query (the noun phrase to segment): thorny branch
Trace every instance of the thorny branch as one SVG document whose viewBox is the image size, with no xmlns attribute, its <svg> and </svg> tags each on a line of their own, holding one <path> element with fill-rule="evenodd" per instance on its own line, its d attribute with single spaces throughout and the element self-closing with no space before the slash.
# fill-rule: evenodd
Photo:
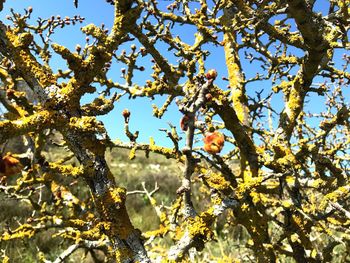
<svg viewBox="0 0 350 263">
<path fill-rule="evenodd" d="M 274 262 L 283 258 L 300 262 L 328 262 L 336 257 L 333 250 L 348 250 L 349 199 L 350 121 L 348 92 L 350 57 L 345 53 L 349 48 L 349 1 L 328 1 L 329 8 L 318 12 L 319 1 L 294 0 L 282 1 L 191 1 L 183 0 L 169 1 L 166 6 L 156 1 L 117 0 L 108 2 L 114 10 L 112 29 L 91 24 L 84 25 L 80 30 L 86 35 L 85 46 L 76 45 L 75 51 L 52 41 L 53 34 L 61 28 L 85 22 L 81 16 L 40 18 L 34 24 L 30 24 L 35 13 L 31 6 L 20 13 L 11 9 L 7 20 L 0 23 L 0 101 L 1 105 L 0 128 L 0 192 L 5 198 L 30 208 L 30 212 L 21 218 L 1 221 L 0 244 L 27 238 L 49 231 L 68 245 L 54 261 L 48 261 L 40 251 L 37 258 L 45 262 L 63 262 L 79 249 L 86 251 L 99 248 L 108 259 L 120 262 L 149 262 L 156 259 L 182 261 L 214 239 L 213 228 L 225 220 L 224 228 L 241 227 L 247 237 L 238 245 L 253 262 Z M 142 191 L 119 188 L 120 178 L 112 174 L 105 155 L 108 149 L 129 149 L 129 160 L 137 159 L 136 152 L 155 153 L 176 161 L 182 169 L 180 186 L 172 203 L 159 202 L 157 194 L 164 188 L 160 180 L 150 192 L 142 182 Z M 109 114 L 120 101 L 126 99 L 130 99 L 167 97 L 162 105 L 153 105 L 153 116 L 169 121 L 169 128 L 159 127 L 173 147 L 159 146 L 151 136 L 149 143 L 142 143 L 138 132 L 130 131 L 131 110 L 123 110 L 124 130 L 128 142 L 113 139 L 97 116 Z M 132 225 L 126 206 L 126 198 L 144 196 L 156 212 L 160 228 L 142 233 Z M 25 137 L 25 150 L 6 153 L 9 142 Z M 168 114 L 175 101 L 182 115 L 178 129 Z M 50 68 L 54 52 L 68 64 L 64 70 Z M 46 150 L 52 148 L 65 150 L 66 156 L 51 159 Z M 160 253 L 157 240 L 166 237 L 175 242 Z M 87 93 L 97 97 L 91 102 L 81 106 L 81 100 Z M 211 58 L 224 57 L 214 69 L 209 69 Z M 191 39 L 181 33 L 188 29 L 197 31 Z M 115 77 L 115 64 L 121 65 L 121 78 Z M 78 11 L 84 2 L 72 1 Z M 0 11 L 11 2 L 0 1 Z M 149 75 L 149 79 L 138 77 L 141 72 Z M 6 250 L 2 250 L 3 261 L 8 257 Z M 183 142 L 180 137 L 180 130 L 185 133 Z M 132 115 L 133 121 L 137 127 L 136 116 Z M 350 260 L 344 252 L 344 261 Z"/>
</svg>

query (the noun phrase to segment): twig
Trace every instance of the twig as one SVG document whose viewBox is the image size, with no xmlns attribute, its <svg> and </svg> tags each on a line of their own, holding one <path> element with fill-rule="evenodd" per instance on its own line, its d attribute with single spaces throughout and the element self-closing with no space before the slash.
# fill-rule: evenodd
<svg viewBox="0 0 350 263">
<path fill-rule="evenodd" d="M 337 202 L 331 202 L 330 200 L 329 204 L 330 203 L 332 207 L 333 207 L 339 211 L 340 211 L 345 214 L 345 215 L 349 220 L 350 218 L 350 212 L 345 209 Z"/>
<path fill-rule="evenodd" d="M 182 104 L 179 102 L 179 110 L 185 115 L 186 119 L 186 146 L 181 150 L 185 156 L 185 164 L 184 175 L 182 180 L 182 184 L 178 190 L 177 189 L 177 194 L 184 194 L 184 209 L 183 213 L 185 218 L 190 217 L 195 217 L 196 213 L 191 200 L 191 183 L 190 178 L 194 171 L 196 160 L 192 155 L 193 149 L 193 144 L 195 128 L 195 117 L 196 113 L 202 106 L 206 101 L 205 95 L 209 92 L 209 89 L 212 84 L 213 79 L 207 80 L 204 84 L 200 83 L 203 80 L 199 78 L 196 85 L 197 89 L 194 95 L 187 94 L 190 99 Z"/>
<path fill-rule="evenodd" d="M 203 237 L 199 235 L 201 235 L 201 233 L 190 233 L 189 229 L 187 228 L 184 233 L 182 237 L 180 239 L 175 245 L 171 247 L 168 253 L 168 260 L 172 261 L 173 260 L 177 261 L 183 258 L 184 255 L 188 252 L 190 248 L 195 247 L 198 242 L 202 241 Z M 239 202 L 234 199 L 225 199 L 219 204 L 213 206 L 212 211 L 212 216 L 215 218 L 222 214 L 226 209 L 235 207 L 239 205 Z M 202 221 L 205 222 L 208 227 L 211 222 Z M 190 225 L 189 228 L 191 227 Z"/>
<path fill-rule="evenodd" d="M 60 263 L 65 261 L 65 259 L 69 257 L 75 250 L 79 248 L 79 244 L 74 244 L 70 246 L 56 258 L 57 259 L 52 262 L 55 263 Z"/>
</svg>

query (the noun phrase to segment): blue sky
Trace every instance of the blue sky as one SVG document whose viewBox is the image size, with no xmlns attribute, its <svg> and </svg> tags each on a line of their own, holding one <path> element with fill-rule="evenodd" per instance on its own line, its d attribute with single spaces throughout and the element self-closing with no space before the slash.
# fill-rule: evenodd
<svg viewBox="0 0 350 263">
<path fill-rule="evenodd" d="M 102 0 L 80 0 L 78 9 L 74 8 L 73 1 L 69 0 L 54 1 L 52 0 L 34 0 L 30 1 L 22 0 L 7 0 L 4 5 L 4 9 L 0 14 L 0 19 L 7 23 L 5 17 L 9 12 L 10 6 L 17 12 L 23 13 L 23 9 L 32 6 L 34 11 L 32 15 L 33 21 L 39 16 L 43 18 L 48 18 L 54 15 L 60 15 L 61 17 L 72 16 L 78 14 L 86 18 L 83 24 L 79 24 L 75 26 L 69 26 L 62 29 L 58 29 L 53 36 L 52 41 L 66 46 L 72 50 L 75 48 L 76 44 L 85 45 L 85 36 L 80 31 L 80 27 L 90 23 L 98 25 L 105 24 L 107 29 L 111 27 L 113 20 L 113 7 Z M 148 142 L 150 136 L 154 137 L 157 143 L 166 146 L 172 146 L 171 140 L 166 137 L 164 132 L 157 131 L 160 128 L 168 128 L 167 121 L 177 126 L 181 115 L 174 104 L 170 106 L 168 110 L 161 120 L 152 116 L 152 103 L 160 107 L 166 98 L 164 97 L 156 97 L 154 101 L 146 98 L 141 98 L 130 100 L 124 96 L 119 102 L 115 104 L 115 109 L 109 114 L 100 118 L 104 123 L 111 138 L 126 141 L 126 137 L 123 130 L 123 120 L 121 113 L 124 108 L 130 109 L 131 113 L 131 118 L 130 127 L 131 131 L 140 130 L 139 142 Z M 214 68 L 219 72 L 219 78 L 214 82 L 225 90 L 228 83 L 220 79 L 227 74 L 224 59 L 224 52 L 221 46 L 206 45 L 211 54 L 206 61 L 206 65 L 207 69 Z M 189 44 L 193 44 L 195 28 L 189 26 L 175 27 L 175 35 L 178 34 L 182 40 Z M 143 83 L 150 78 L 150 69 L 151 65 L 149 56 L 139 60 L 139 65 L 142 65 L 147 69 L 143 72 L 137 72 L 135 79 L 135 83 Z M 265 89 L 265 94 L 271 91 L 271 80 L 262 82 L 255 82 L 247 86 L 247 91 L 249 95 L 261 89 Z M 243 66 L 247 77 L 251 77 L 262 70 L 256 62 L 251 64 L 244 61 Z M 118 82 L 123 84 L 124 80 L 120 77 L 120 70 L 124 65 L 115 64 L 109 72 L 109 77 Z M 308 104 L 307 109 L 318 111 L 323 108 L 323 99 L 312 94 L 312 102 Z M 281 111 L 283 106 L 283 97 L 281 93 L 274 96 L 272 103 L 277 112 Z M 62 68 L 66 68 L 64 61 L 57 56 L 54 56 L 51 65 L 54 69 Z M 328 9 L 328 1 L 324 0 L 318 0 L 315 8 L 317 11 L 324 12 Z M 159 44 L 158 49 L 163 50 L 170 62 L 175 62 L 175 58 L 167 51 L 165 44 Z M 131 41 L 118 49 L 117 55 L 124 49 L 129 53 Z M 84 96 L 83 103 L 91 101 L 95 96 Z M 161 8 L 165 7 L 171 2 L 159 0 Z M 291 52 L 302 53 L 295 49 L 290 49 Z M 223 38 L 219 34 L 219 41 Z M 139 48 L 140 45 L 136 42 Z"/>
</svg>

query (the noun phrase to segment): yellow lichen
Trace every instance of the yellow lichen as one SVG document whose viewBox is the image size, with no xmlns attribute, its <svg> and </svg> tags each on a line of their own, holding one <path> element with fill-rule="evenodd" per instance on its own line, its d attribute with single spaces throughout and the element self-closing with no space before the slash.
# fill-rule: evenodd
<svg viewBox="0 0 350 263">
<path fill-rule="evenodd" d="M 70 118 L 70 122 L 69 124 L 72 129 L 75 129 L 80 130 L 84 132 L 101 132 L 101 133 L 105 132 L 105 130 L 103 125 L 101 122 L 97 121 L 96 117 L 84 116 L 83 116 L 79 118 L 78 117 L 74 117 Z"/>
<path fill-rule="evenodd" d="M 295 243 L 301 243 L 301 239 L 300 241 L 299 237 L 297 233 L 293 233 L 290 237 L 292 242 Z"/>
<path fill-rule="evenodd" d="M 136 148 L 134 147 L 130 150 L 129 154 L 129 158 L 130 160 L 134 160 L 136 157 Z"/>
<path fill-rule="evenodd" d="M 8 45 L 8 46 L 11 51 L 11 56 L 17 66 L 21 67 L 23 72 L 27 72 L 27 74 L 33 74 L 34 76 L 39 82 L 43 87 L 49 86 L 55 83 L 55 79 L 50 71 L 46 68 L 42 66 L 38 63 L 34 57 L 27 48 L 23 48 L 24 45 L 28 45 L 30 41 L 30 33 L 25 33 L 17 36 L 16 32 L 11 30 L 7 30 L 6 35 L 8 39 L 8 43 L 12 43 Z"/>
<path fill-rule="evenodd" d="M 249 111 L 247 105 L 247 99 L 244 87 L 242 83 L 243 81 L 242 75 L 241 68 L 238 56 L 238 45 L 236 42 L 236 38 L 235 34 L 231 29 L 227 29 L 224 35 L 224 48 L 226 60 L 226 63 L 228 71 L 229 82 L 231 89 L 231 99 L 238 118 L 243 124 L 248 125 L 249 123 Z"/>
<path fill-rule="evenodd" d="M 252 189 L 260 185 L 263 179 L 262 177 L 253 177 L 251 172 L 247 170 L 245 170 L 243 174 L 244 180 L 244 181 L 239 183 L 237 188 L 236 189 L 236 196 L 240 199 L 242 199 L 246 193 L 251 192 Z"/>
<path fill-rule="evenodd" d="M 213 238 L 213 233 L 211 229 L 209 227 L 213 219 L 211 214 L 211 216 L 207 214 L 202 213 L 201 215 L 194 218 L 188 218 L 188 230 L 191 236 L 194 237 L 200 237 L 204 239 L 205 240 L 209 240 Z"/>
<path fill-rule="evenodd" d="M 205 177 L 205 179 L 209 186 L 214 189 L 221 191 L 224 191 L 231 190 L 231 186 L 230 182 L 226 181 L 224 177 L 220 174 L 219 173 L 209 172 Z"/>
<path fill-rule="evenodd" d="M 71 165 L 65 165 L 54 163 L 49 163 L 50 169 L 55 170 L 59 173 L 63 175 L 68 176 L 78 177 L 83 175 L 83 168 L 81 167 L 75 167 Z"/>
<path fill-rule="evenodd" d="M 119 205 L 124 203 L 126 196 L 126 190 L 123 188 L 111 188 L 105 193 L 103 195 L 101 199 L 103 200 L 103 204 L 107 206 L 114 205 L 119 206 Z"/>
<path fill-rule="evenodd" d="M 5 241 L 14 239 L 18 239 L 29 238 L 33 237 L 36 232 L 36 231 L 32 225 L 28 224 L 23 224 L 14 231 L 13 231 L 10 233 L 6 231 L 3 234 L 0 238 L 0 242 L 1 240 Z"/>
</svg>

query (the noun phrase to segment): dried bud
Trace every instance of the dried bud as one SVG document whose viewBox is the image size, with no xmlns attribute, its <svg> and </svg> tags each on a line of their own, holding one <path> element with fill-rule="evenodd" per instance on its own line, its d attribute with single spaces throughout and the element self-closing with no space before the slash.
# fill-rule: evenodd
<svg viewBox="0 0 350 263">
<path fill-rule="evenodd" d="M 141 47 L 140 50 L 142 56 L 144 56 L 148 53 L 147 52 L 145 47 Z"/>
<path fill-rule="evenodd" d="M 126 69 L 124 68 L 122 68 L 121 71 L 122 74 L 125 74 L 126 73 Z"/>
<path fill-rule="evenodd" d="M 10 61 L 8 61 L 10 60 L 6 61 L 5 65 L 7 69 L 10 69 L 12 65 Z"/>
<path fill-rule="evenodd" d="M 81 50 L 81 47 L 78 43 L 75 48 L 75 49 L 79 54 Z"/>
<path fill-rule="evenodd" d="M 86 42 L 89 42 L 90 38 L 89 40 L 89 37 L 87 37 L 85 38 Z"/>
<path fill-rule="evenodd" d="M 180 186 L 177 190 L 176 192 L 179 196 L 180 195 L 184 193 L 189 191 L 190 189 L 189 188 L 184 186 Z"/>
<path fill-rule="evenodd" d="M 105 67 L 109 69 L 111 67 L 111 63 L 110 62 L 106 62 L 108 63 L 105 63 Z"/>
<path fill-rule="evenodd" d="M 33 12 L 33 10 L 32 6 L 29 6 L 28 8 L 28 12 L 31 13 Z"/>
<path fill-rule="evenodd" d="M 59 188 L 55 193 L 56 198 L 58 199 L 62 199 L 62 192 Z"/>
<path fill-rule="evenodd" d="M 182 151 L 183 154 L 187 155 L 191 153 L 191 148 L 188 146 L 184 146 L 186 147 L 183 147 L 181 151 Z"/>
<path fill-rule="evenodd" d="M 139 68 L 140 71 L 144 71 L 146 69 L 142 66 L 140 67 Z"/>
<path fill-rule="evenodd" d="M 209 153 L 211 154 L 215 154 L 220 152 L 222 149 L 224 145 L 224 135 L 221 133 L 217 131 L 213 131 L 215 132 L 207 133 L 206 132 L 204 139 L 203 138 L 204 144 L 204 150 Z"/>
<path fill-rule="evenodd" d="M 136 50 L 136 46 L 137 45 L 133 44 L 131 46 L 132 51 L 135 51 Z"/>
<path fill-rule="evenodd" d="M 130 112 L 128 109 L 124 109 L 122 112 L 122 116 L 124 117 L 126 123 L 128 123 L 131 113 Z"/>
<path fill-rule="evenodd" d="M 217 71 L 214 69 L 212 69 L 208 71 L 205 75 L 205 76 L 208 80 L 212 79 L 215 80 L 217 76 Z"/>
<path fill-rule="evenodd" d="M 186 115 L 185 115 L 181 118 L 180 123 L 180 127 L 183 131 L 187 131 L 188 127 L 188 125 L 189 117 Z"/>
<path fill-rule="evenodd" d="M 205 97 L 207 101 L 211 101 L 213 98 L 213 97 L 211 93 L 207 93 L 205 96 Z"/>
<path fill-rule="evenodd" d="M 7 89 L 6 92 L 7 97 L 11 97 L 15 94 L 15 90 L 11 89 Z"/>
</svg>

